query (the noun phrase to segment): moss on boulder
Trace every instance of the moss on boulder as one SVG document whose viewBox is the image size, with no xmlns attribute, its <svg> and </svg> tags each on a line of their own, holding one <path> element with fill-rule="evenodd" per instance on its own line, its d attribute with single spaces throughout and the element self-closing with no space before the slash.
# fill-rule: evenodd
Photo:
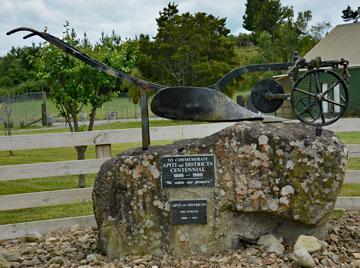
<svg viewBox="0 0 360 268">
<path fill-rule="evenodd" d="M 183 256 L 197 254 L 211 255 L 236 246 L 240 240 L 255 240 L 260 236 L 267 233 L 278 233 L 284 237 L 285 242 L 293 241 L 300 234 L 314 235 L 321 239 L 325 232 L 325 224 L 333 208 L 344 178 L 347 159 L 347 149 L 331 131 L 324 130 L 321 137 L 315 136 L 315 131 L 312 127 L 298 123 L 278 123 L 240 122 L 208 137 L 177 142 L 171 145 L 152 147 L 146 151 L 135 149 L 118 155 L 104 163 L 96 179 L 93 195 L 95 215 L 99 229 L 99 240 L 101 248 L 111 256 L 116 257 L 132 254 L 171 254 Z M 177 155 L 203 155 L 213 154 L 215 158 L 215 187 L 161 188 L 160 180 L 161 174 L 160 160 L 162 156 Z M 170 200 L 206 199 L 208 203 L 207 208 L 208 224 L 175 225 L 171 223 Z"/>
</svg>

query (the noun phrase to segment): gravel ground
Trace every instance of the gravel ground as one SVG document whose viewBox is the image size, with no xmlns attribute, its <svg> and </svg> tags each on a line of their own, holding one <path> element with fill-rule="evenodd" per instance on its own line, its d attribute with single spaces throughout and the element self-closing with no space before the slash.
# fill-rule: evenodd
<svg viewBox="0 0 360 268">
<path fill-rule="evenodd" d="M 274 253 L 267 253 L 261 246 L 253 245 L 247 245 L 235 251 L 231 251 L 212 257 L 198 257 L 180 258 L 168 257 L 158 258 L 151 256 L 131 256 L 118 260 L 111 260 L 101 254 L 97 247 L 97 231 L 90 229 L 83 229 L 75 226 L 69 231 L 57 231 L 45 236 L 35 235 L 26 239 L 0 241 L 0 268 L 7 267 L 29 267 L 80 267 L 84 268 L 95 267 L 149 267 L 153 268 L 168 267 L 268 267 L 276 268 L 299 267 L 292 259 L 292 246 L 287 247 L 284 255 L 278 255 Z M 348 211 L 340 219 L 330 219 L 328 226 L 328 234 L 325 241 L 329 244 L 326 248 L 312 254 L 317 267 L 360 267 L 360 211 Z"/>
</svg>

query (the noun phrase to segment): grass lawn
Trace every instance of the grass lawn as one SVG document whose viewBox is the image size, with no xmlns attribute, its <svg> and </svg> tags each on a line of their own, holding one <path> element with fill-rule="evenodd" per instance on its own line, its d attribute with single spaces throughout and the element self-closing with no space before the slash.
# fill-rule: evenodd
<svg viewBox="0 0 360 268">
<path fill-rule="evenodd" d="M 77 216 L 92 215 L 93 211 L 92 203 L 90 202 L 88 203 L 68 204 L 64 205 L 52 206 L 35 208 L 25 209 L 6 211 L 0 212 L 0 225 L 5 224 L 25 222 L 43 220 L 61 218 Z"/>
<path fill-rule="evenodd" d="M 77 175 L 67 176 L 44 178 L 29 179 L 6 181 L 0 181 L 0 195 L 6 195 L 26 193 L 47 191 L 68 189 L 77 188 Z M 96 174 L 86 174 L 86 187 L 90 187 L 94 185 L 95 177 L 96 179 Z"/>
<path fill-rule="evenodd" d="M 141 122 L 139 121 L 133 121 L 129 122 L 114 122 L 107 124 L 97 125 L 95 126 L 95 130 L 109 130 L 116 129 L 137 128 L 141 128 Z M 174 126 L 182 125 L 186 125 L 203 124 L 207 122 L 198 122 L 186 121 L 166 120 L 150 120 L 150 127 Z"/>
<path fill-rule="evenodd" d="M 348 144 L 360 144 L 360 132 L 358 131 L 354 131 L 352 132 L 336 132 L 336 135 L 341 139 L 343 143 Z"/>
<path fill-rule="evenodd" d="M 360 158 L 358 157 L 353 157 L 355 158 L 350 158 L 348 162 L 347 169 L 354 170 L 360 170 Z"/>
<path fill-rule="evenodd" d="M 360 197 L 360 184 L 344 184 L 341 189 L 340 197 L 341 196 L 346 196 L 351 197 L 355 196 Z"/>
<path fill-rule="evenodd" d="M 105 103 L 102 107 L 97 110 L 96 119 L 99 120 L 103 120 L 107 119 L 108 113 L 111 112 L 116 112 L 118 118 L 140 118 L 140 104 L 135 105 L 129 98 L 125 97 L 115 97 L 110 101 Z M 53 102 L 49 99 L 47 99 L 47 107 L 48 111 L 52 116 L 56 116 L 59 112 Z M 82 112 L 89 114 L 90 112 L 90 107 L 84 106 Z M 149 115 L 153 117 L 153 114 L 149 108 Z"/>
</svg>

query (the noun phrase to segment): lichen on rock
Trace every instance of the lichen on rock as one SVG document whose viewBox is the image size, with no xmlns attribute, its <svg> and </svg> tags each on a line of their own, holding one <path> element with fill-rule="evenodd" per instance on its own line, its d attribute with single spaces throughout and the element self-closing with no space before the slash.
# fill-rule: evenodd
<svg viewBox="0 0 360 268">
<path fill-rule="evenodd" d="M 303 233 L 323 239 L 325 224 L 334 206 L 343 181 L 347 160 L 347 149 L 332 132 L 324 130 L 321 137 L 315 136 L 315 130 L 309 126 L 297 123 L 277 123 L 241 122 L 205 138 L 180 141 L 170 145 L 152 147 L 148 150 L 134 149 L 120 154 L 105 162 L 96 179 L 93 195 L 95 215 L 99 229 L 99 240 L 101 248 L 110 255 L 116 257 L 132 254 L 166 254 L 187 255 L 200 254 L 211 255 L 229 248 L 238 237 L 254 240 L 267 233 L 277 233 L 283 236 L 285 244 Z M 175 155 L 204 155 L 212 154 L 215 158 L 215 187 L 161 188 L 161 157 Z M 208 219 L 207 224 L 175 225 L 171 223 L 170 200 L 203 199 L 208 200 L 207 215 Z"/>
</svg>

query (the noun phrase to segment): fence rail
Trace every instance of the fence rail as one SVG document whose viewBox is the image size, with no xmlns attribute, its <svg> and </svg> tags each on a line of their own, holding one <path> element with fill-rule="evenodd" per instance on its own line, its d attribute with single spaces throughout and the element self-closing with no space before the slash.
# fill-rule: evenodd
<svg viewBox="0 0 360 268">
<path fill-rule="evenodd" d="M 351 144 L 347 145 L 349 150 L 349 157 L 360 157 L 360 144 Z"/>
<path fill-rule="evenodd" d="M 77 225 L 88 228 L 91 227 L 95 227 L 96 225 L 95 219 L 93 215 L 89 215 L 87 216 L 73 217 L 57 219 L 47 220 L 41 221 L 27 222 L 14 224 L 0 225 L 0 240 L 13 239 L 21 237 L 25 237 L 27 234 L 35 232 L 44 233 L 48 233 L 54 231 L 58 229 L 70 229 L 72 226 Z"/>
<path fill-rule="evenodd" d="M 0 151 L 31 149 L 36 149 L 69 147 L 85 145 L 95 145 L 96 159 L 64 161 L 44 163 L 17 165 L 0 166 L 0 181 L 35 178 L 81 174 L 96 173 L 99 169 L 103 162 L 111 157 L 111 144 L 118 143 L 141 142 L 141 129 L 124 129 L 122 130 L 94 131 L 90 132 L 45 134 L 32 135 L 4 136 L 0 138 Z M 3 211 L 72 203 L 87 202 L 91 201 L 92 186 L 88 188 L 63 190 L 31 193 L 0 196 L 0 211 Z M 30 231 L 39 230 L 43 232 L 51 231 L 55 228 L 64 227 L 68 227 L 74 224 L 79 224 L 85 226 L 93 226 L 95 223 L 93 216 L 84 216 L 65 219 L 5 225 L 0 225 L 0 239 L 4 239 L 15 238 L 23 235 Z M 199 138 L 210 135 L 234 123 L 217 123 L 215 124 L 205 124 L 150 128 L 151 140 L 175 140 L 194 138 Z M 350 199 L 338 199 L 338 205 L 347 208 L 360 207 L 360 199 L 352 198 Z M 346 171 L 345 183 L 360 183 L 360 170 Z M 350 144 L 348 146 L 350 157 L 360 157 L 360 144 Z M 52 226 L 47 226 L 50 222 Z"/>
<path fill-rule="evenodd" d="M 87 188 L 71 189 L 63 190 L 40 192 L 28 193 L 24 194 L 4 195 L 0 196 L 0 211 L 4 211 L 37 207 L 41 207 L 55 205 L 76 203 L 87 202 L 91 201 L 92 186 Z"/>
<path fill-rule="evenodd" d="M 85 145 L 101 145 L 117 143 L 141 142 L 141 129 L 137 128 L 132 129 L 109 130 L 103 131 L 79 132 L 59 133 L 47 134 L 27 135 L 5 136 L 0 137 L 0 151 L 14 150 L 33 149 L 55 148 L 80 146 Z M 181 126 L 157 127 L 150 128 L 150 132 L 151 140 L 173 140 L 195 138 L 200 138 L 214 133 L 235 123 L 218 123 L 214 124 L 185 125 Z"/>
<path fill-rule="evenodd" d="M 0 166 L 0 181 L 9 180 L 13 180 L 33 178 L 38 178 L 71 175 L 84 174 L 97 173 L 99 169 L 103 162 L 109 157 L 101 159 L 78 160 L 42 163 L 30 164 L 14 165 L 4 166 Z"/>
</svg>

